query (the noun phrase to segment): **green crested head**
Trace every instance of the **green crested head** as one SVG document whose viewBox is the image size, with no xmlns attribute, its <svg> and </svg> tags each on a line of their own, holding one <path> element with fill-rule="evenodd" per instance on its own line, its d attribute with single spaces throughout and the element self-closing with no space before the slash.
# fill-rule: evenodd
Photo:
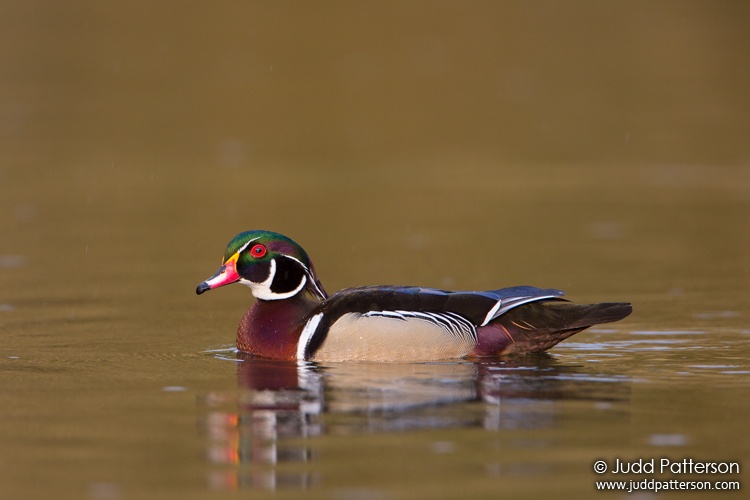
<svg viewBox="0 0 750 500">
<path fill-rule="evenodd" d="M 317 277 L 313 266 L 306 252 L 295 242 L 282 234 L 261 230 L 253 230 L 238 234 L 229 243 L 226 249 L 220 270 L 217 274 L 199 285 L 197 290 L 199 294 L 211 289 L 238 281 L 250 287 L 255 297 L 264 300 L 278 300 L 293 297 L 305 290 L 321 300 L 328 297 Z"/>
<path fill-rule="evenodd" d="M 262 230 L 250 230 L 238 234 L 230 241 L 226 248 L 223 261 L 224 263 L 240 251 L 240 258 L 249 257 L 258 259 L 263 257 L 269 253 L 281 253 L 297 259 L 307 266 L 310 267 L 310 260 L 307 254 L 296 242 L 284 235 L 270 231 Z M 251 243 L 255 251 L 247 252 L 242 252 L 242 250 L 247 250 Z M 263 256 L 259 254 L 263 252 L 260 246 L 255 245 L 261 245 L 266 251 Z"/>
</svg>

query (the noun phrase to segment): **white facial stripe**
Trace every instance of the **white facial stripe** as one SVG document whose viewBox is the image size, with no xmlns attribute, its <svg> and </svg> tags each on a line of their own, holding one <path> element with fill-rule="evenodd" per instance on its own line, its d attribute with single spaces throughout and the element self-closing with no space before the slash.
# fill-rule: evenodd
<svg viewBox="0 0 750 500">
<path fill-rule="evenodd" d="M 305 361 L 305 352 L 322 318 L 324 313 L 318 313 L 309 320 L 304 327 L 301 333 L 297 348 L 297 359 L 301 361 Z"/>
<path fill-rule="evenodd" d="M 259 237 L 257 237 L 250 240 L 249 240 L 237 250 L 236 254 L 243 252 L 250 244 L 251 243 L 261 238 Z"/>
<path fill-rule="evenodd" d="M 269 274 L 267 278 L 264 282 L 258 284 L 259 287 L 266 289 L 270 292 L 270 288 L 276 273 L 276 259 L 271 259 L 269 263 L 270 267 L 269 268 Z"/>
<path fill-rule="evenodd" d="M 312 273 L 308 267 L 304 265 L 301 261 L 291 256 L 287 255 L 282 256 L 292 260 L 298 263 L 305 271 L 305 273 L 310 282 L 321 299 L 324 299 L 328 296 L 319 288 L 312 275 Z"/>
<path fill-rule="evenodd" d="M 303 276 L 298 286 L 293 291 L 282 293 L 277 293 L 272 291 L 271 288 L 276 272 L 276 260 L 271 258 L 270 263 L 269 274 L 266 280 L 261 283 L 256 283 L 241 277 L 239 282 L 251 288 L 252 293 L 256 298 L 264 300 L 278 300 L 292 297 L 301 291 L 306 284 L 307 280 L 306 276 Z"/>
<path fill-rule="evenodd" d="M 327 294 L 322 290 L 319 288 L 317 283 L 310 275 L 310 281 L 317 293 L 319 298 L 323 300 L 327 299 Z"/>
</svg>

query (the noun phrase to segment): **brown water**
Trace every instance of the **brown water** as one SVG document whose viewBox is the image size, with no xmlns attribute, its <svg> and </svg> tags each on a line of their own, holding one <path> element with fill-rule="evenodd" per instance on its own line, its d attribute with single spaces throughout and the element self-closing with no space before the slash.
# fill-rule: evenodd
<svg viewBox="0 0 750 500">
<path fill-rule="evenodd" d="M 750 34 L 746 2 L 504 3 L 288 3 L 76 2 L 58 6 L 27 2 L 0 7 L 0 498 L 235 498 L 235 492 L 333 498 L 618 496 L 596 492 L 595 481 L 619 476 L 593 473 L 594 461 L 681 459 L 740 463 L 741 474 L 633 474 L 623 478 L 738 481 L 748 488 L 750 384 Z M 195 297 L 195 286 L 214 271 L 230 237 L 252 227 L 283 231 L 307 248 L 327 289 L 388 282 L 473 290 L 523 284 L 562 288 L 576 301 L 630 300 L 636 309 L 628 320 L 579 334 L 541 357 L 472 363 L 302 365 L 238 360 L 231 348 L 236 325 L 251 296 L 242 286 Z M 741 496 L 736 492 L 713 492 L 717 498 Z"/>
</svg>

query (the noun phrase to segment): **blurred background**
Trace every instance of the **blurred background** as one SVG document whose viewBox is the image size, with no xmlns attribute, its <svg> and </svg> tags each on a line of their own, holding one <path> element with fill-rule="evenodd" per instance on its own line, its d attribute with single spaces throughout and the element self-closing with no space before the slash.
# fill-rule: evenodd
<svg viewBox="0 0 750 500">
<path fill-rule="evenodd" d="M 223 178 L 221 168 L 244 169 L 256 182 L 273 163 L 302 164 L 322 175 L 383 165 L 447 163 L 471 168 L 481 161 L 509 171 L 514 163 L 545 162 L 708 164 L 739 164 L 748 162 L 748 7 L 745 2 L 516 2 L 214 2 L 74 2 L 58 5 L 41 2 L 2 2 L 3 151 L 63 166 L 114 162 L 122 168 L 163 169 L 181 162 L 188 171 L 199 166 Z"/>
<path fill-rule="evenodd" d="M 184 277 L 169 293 L 187 292 L 212 271 L 230 237 L 244 229 L 267 228 L 288 234 L 309 250 L 328 289 L 383 282 L 476 288 L 525 283 L 566 288 L 589 276 L 597 279 L 583 294 L 619 282 L 629 292 L 665 288 L 648 277 L 681 275 L 668 285 L 682 289 L 696 272 L 713 278 L 716 265 L 735 268 L 733 287 L 747 286 L 748 202 L 750 195 L 750 7 L 743 1 L 532 2 L 162 2 L 3 2 L 0 6 L 0 202 L 1 254 L 54 262 L 55 273 L 45 272 L 45 283 L 71 279 L 66 268 L 86 283 L 101 280 L 98 293 L 126 275 L 162 272 L 164 285 Z M 6 290 L 19 277 L 5 273 Z"/>
<path fill-rule="evenodd" d="M 478 289 L 525 284 L 566 289 L 575 301 L 631 300 L 637 312 L 616 328 L 647 331 L 729 328 L 733 341 L 746 338 L 750 283 L 750 4 L 745 1 L 331 1 L 97 1 L 0 1 L 0 326 L 5 386 L 0 401 L 15 416 L 0 423 L 0 436 L 15 438 L 6 473 L 34 482 L 37 464 L 55 438 L 78 435 L 106 444 L 117 428 L 92 437 L 89 430 L 117 415 L 150 411 L 144 391 L 153 384 L 216 388 L 217 367 L 189 357 L 233 341 L 235 328 L 250 296 L 244 287 L 231 287 L 195 298 L 195 286 L 216 271 L 227 242 L 240 230 L 269 229 L 288 234 L 308 251 L 328 292 L 350 286 L 387 283 Z M 70 417 L 56 428 L 18 424 L 40 418 Z M 146 444 L 159 444 L 163 429 L 133 430 Z M 61 460 L 59 474 L 70 474 L 61 459 L 81 449 L 66 445 L 49 452 Z M 100 406 L 117 384 L 126 384 L 131 392 Z M 152 459 L 124 454 L 148 476 Z M 99 390 L 78 399 L 82 381 Z M 109 455 L 95 444 L 80 456 Z M 172 379 L 175 373 L 190 374 L 191 383 Z M 725 425 L 740 435 L 743 422 Z"/>
<path fill-rule="evenodd" d="M 717 275 L 732 301 L 748 288 L 750 160 L 750 6 L 741 1 L 532 2 L 162 2 L 78 1 L 65 3 L 3 2 L 0 6 L 0 222 L 4 289 L 36 303 L 51 295 L 115 301 L 145 299 L 144 290 L 153 284 L 164 299 L 194 305 L 193 286 L 213 272 L 229 239 L 240 231 L 260 227 L 286 233 L 308 249 L 328 290 L 373 283 L 411 283 L 452 288 L 493 288 L 523 283 L 566 288 L 584 298 L 622 299 L 633 293 L 680 294 L 686 290 L 716 288 Z M 200 299 L 214 307 L 229 300 L 233 309 L 248 301 L 245 289 Z M 165 308 L 149 298 L 144 305 Z"/>
</svg>

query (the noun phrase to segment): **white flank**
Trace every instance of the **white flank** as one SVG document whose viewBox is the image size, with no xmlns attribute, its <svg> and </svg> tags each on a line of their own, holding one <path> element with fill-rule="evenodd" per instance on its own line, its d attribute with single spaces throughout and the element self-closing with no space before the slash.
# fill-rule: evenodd
<svg viewBox="0 0 750 500">
<path fill-rule="evenodd" d="M 318 313 L 309 320 L 304 327 L 301 333 L 297 348 L 297 359 L 303 361 L 305 360 L 305 352 L 323 316 L 323 313 Z"/>
<path fill-rule="evenodd" d="M 361 315 L 363 317 L 381 317 L 397 319 L 405 321 L 411 318 L 426 321 L 441 328 L 455 338 L 470 339 L 476 342 L 476 328 L 470 321 L 458 314 L 449 311 L 443 312 L 427 312 L 400 310 L 394 311 L 370 311 Z"/>
</svg>

